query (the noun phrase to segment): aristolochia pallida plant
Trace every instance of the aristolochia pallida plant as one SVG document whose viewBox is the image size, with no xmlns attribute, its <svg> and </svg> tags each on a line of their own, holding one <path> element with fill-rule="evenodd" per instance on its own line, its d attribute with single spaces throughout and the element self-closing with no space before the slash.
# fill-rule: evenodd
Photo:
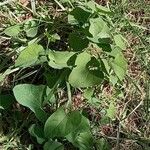
<svg viewBox="0 0 150 150">
<path fill-rule="evenodd" d="M 71 111 L 71 90 L 77 88 L 83 88 L 88 100 L 93 94 L 86 94 L 91 92 L 90 88 L 101 85 L 105 81 L 109 82 L 114 86 L 122 81 L 126 75 L 127 65 L 126 61 L 123 55 L 122 51 L 126 49 L 126 44 L 124 39 L 121 34 L 117 33 L 114 28 L 111 19 L 113 14 L 110 9 L 99 5 L 92 1 L 84 3 L 80 3 L 80 5 L 76 5 L 70 10 L 65 12 L 62 20 L 56 19 L 51 19 L 50 21 L 36 20 L 34 18 L 19 24 L 9 27 L 4 30 L 4 34 L 13 38 L 21 40 L 20 34 L 26 39 L 27 45 L 23 45 L 16 51 L 18 56 L 14 65 L 7 69 L 1 76 L 2 81 L 5 77 L 5 76 L 20 69 L 24 69 L 28 67 L 42 66 L 45 70 L 43 75 L 47 83 L 42 85 L 24 84 L 19 84 L 14 87 L 13 90 L 14 95 L 18 103 L 30 109 L 35 115 L 39 121 L 31 126 L 29 129 L 30 134 L 36 138 L 38 143 L 43 145 L 45 150 L 57 150 L 55 149 L 63 150 L 64 148 L 63 143 L 66 141 L 70 142 L 74 146 L 82 150 L 92 150 L 96 146 L 98 150 L 99 144 L 103 141 L 97 142 L 92 135 L 89 121 L 82 113 L 82 111 Z M 62 106 L 54 105 L 58 102 L 55 96 L 59 87 L 67 87 L 68 97 L 68 102 Z M 45 108 L 46 105 L 55 106 L 55 111 L 52 115 Z M 52 45 L 61 44 L 62 41 L 66 44 L 60 48 Z M 111 102 L 111 109 L 113 107 Z M 42 29 L 42 35 L 40 29 Z"/>
</svg>

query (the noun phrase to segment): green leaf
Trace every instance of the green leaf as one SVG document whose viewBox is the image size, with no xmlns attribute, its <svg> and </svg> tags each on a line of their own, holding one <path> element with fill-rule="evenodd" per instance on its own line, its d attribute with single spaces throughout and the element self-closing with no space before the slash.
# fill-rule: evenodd
<svg viewBox="0 0 150 150">
<path fill-rule="evenodd" d="M 62 51 L 64 52 L 60 51 L 49 51 L 48 58 L 49 56 L 49 62 L 48 63 L 51 67 L 56 69 L 60 69 L 64 68 L 69 67 L 68 62 L 71 57 L 75 54 L 74 52 Z"/>
<path fill-rule="evenodd" d="M 90 23 L 89 32 L 91 33 L 92 37 L 89 37 L 87 38 L 93 42 L 98 43 L 108 43 L 110 40 L 110 33 L 109 29 L 107 25 L 103 20 L 103 19 L 99 17 L 97 18 L 92 18 L 90 19 Z"/>
<path fill-rule="evenodd" d="M 40 53 L 44 52 L 44 50 L 42 46 L 37 44 L 32 44 L 30 45 L 23 50 L 18 57 L 15 63 L 15 67 L 29 67 L 29 66 L 38 64 L 40 61 L 38 59 Z"/>
<path fill-rule="evenodd" d="M 83 37 L 77 33 L 73 32 L 75 33 L 71 33 L 69 36 L 69 44 L 71 48 L 75 51 L 79 51 L 83 50 L 83 49 L 88 47 L 89 41 L 89 40 Z"/>
<path fill-rule="evenodd" d="M 105 72 L 108 76 L 110 72 L 111 67 L 110 69 L 109 63 L 107 59 L 101 59 L 103 64 L 103 72 Z"/>
<path fill-rule="evenodd" d="M 93 97 L 94 89 L 92 88 L 88 88 L 84 90 L 84 97 L 88 100 L 89 100 Z"/>
<path fill-rule="evenodd" d="M 123 50 L 124 50 L 126 49 L 126 45 L 124 39 L 121 34 L 118 34 L 114 36 L 114 40 L 117 46 Z"/>
<path fill-rule="evenodd" d="M 13 103 L 15 98 L 11 95 L 9 94 L 7 95 L 0 95 L 0 109 L 8 109 Z"/>
<path fill-rule="evenodd" d="M 115 58 L 117 54 L 122 54 L 122 49 L 118 48 L 120 47 L 114 47 L 113 45 L 112 49 L 113 48 L 111 52 L 107 54 Z"/>
<path fill-rule="evenodd" d="M 100 119 L 100 123 L 101 125 L 105 125 L 110 124 L 110 118 L 109 117 L 105 115 L 106 116 L 104 116 Z M 104 112 L 106 112 L 105 109 Z"/>
<path fill-rule="evenodd" d="M 112 15 L 112 13 L 109 8 L 102 6 L 93 1 L 89 1 L 87 4 L 87 6 L 93 10 L 94 11 L 98 12 L 102 14 L 105 14 Z"/>
<path fill-rule="evenodd" d="M 18 35 L 19 34 L 21 30 L 20 25 L 13 25 L 15 26 L 11 26 L 5 29 L 4 32 L 6 35 L 14 37 Z"/>
<path fill-rule="evenodd" d="M 60 2 L 65 3 L 71 3 L 69 2 L 73 3 L 77 1 L 75 0 L 60 0 Z"/>
<path fill-rule="evenodd" d="M 69 59 L 75 54 L 74 52 L 70 52 L 64 51 L 63 52 L 59 51 L 49 51 L 48 58 L 49 56 L 49 60 L 48 64 L 53 68 L 57 69 L 61 69 L 67 67 L 69 67 L 68 64 Z"/>
<path fill-rule="evenodd" d="M 94 58 L 91 57 L 91 55 L 85 52 L 82 53 L 78 55 L 75 63 L 76 67 L 74 68 L 69 76 L 69 83 L 74 87 L 88 87 L 100 84 L 103 78 L 103 74 L 100 69 L 99 66 L 98 61 Z"/>
<path fill-rule="evenodd" d="M 70 135 L 70 138 L 68 135 L 67 139 L 76 147 L 80 149 L 78 150 L 89 150 L 93 149 L 93 139 L 92 135 L 90 131 L 87 131 L 83 132 L 79 132 L 79 133 L 74 135 Z"/>
<path fill-rule="evenodd" d="M 82 116 L 81 121 L 76 129 L 66 136 L 66 139 L 70 142 L 76 147 L 80 148 L 86 147 L 87 148 L 92 146 L 93 144 L 93 138 L 90 132 L 90 125 L 89 121 L 86 117 Z M 84 140 L 81 138 L 85 135 L 88 137 L 86 138 L 84 139 L 86 140 Z M 82 146 L 80 147 L 80 145 L 84 145 Z"/>
<path fill-rule="evenodd" d="M 55 41 L 60 40 L 60 37 L 57 33 L 51 34 L 48 32 L 45 33 L 47 37 L 49 42 L 57 42 Z"/>
<path fill-rule="evenodd" d="M 67 135 L 71 132 L 72 132 L 72 131 L 75 126 L 76 129 L 75 124 L 77 127 L 79 122 L 80 123 L 81 116 L 79 115 L 81 114 L 75 114 L 77 113 L 73 114 L 76 116 L 72 118 L 69 118 L 68 113 L 67 115 L 63 109 L 59 109 L 51 115 L 48 119 L 45 124 L 44 131 L 46 137 L 48 138 L 61 137 L 65 137 Z M 74 118 L 76 120 L 72 120 Z M 71 120 L 73 121 L 74 122 L 69 121 Z M 76 117 L 76 119 L 75 118 Z"/>
<path fill-rule="evenodd" d="M 24 106 L 29 108 L 34 112 L 36 116 L 40 121 L 45 122 L 46 118 L 47 120 L 47 115 L 45 111 L 42 109 L 43 97 L 45 93 L 45 86 L 43 85 L 36 86 L 31 84 L 19 84 L 21 85 L 17 85 L 13 88 L 13 92 L 15 97 L 18 102 L 19 103 Z"/>
<path fill-rule="evenodd" d="M 115 119 L 116 113 L 116 107 L 114 103 L 115 102 L 111 102 L 108 109 L 107 110 L 106 117 L 107 115 L 110 119 L 114 120 L 112 119 Z"/>
<path fill-rule="evenodd" d="M 59 109 L 51 115 L 47 120 L 45 124 L 44 130 L 45 136 L 46 137 L 48 138 L 61 137 L 65 136 L 66 132 L 65 134 L 65 128 L 63 131 L 62 128 L 63 124 L 66 124 L 67 120 L 67 116 L 63 109 Z"/>
<path fill-rule="evenodd" d="M 38 29 L 36 21 L 32 20 L 27 20 L 24 25 L 24 30 L 26 33 L 28 37 L 35 37 L 37 35 Z"/>
<path fill-rule="evenodd" d="M 86 88 L 88 89 L 84 90 L 84 96 L 88 101 L 87 102 L 95 107 L 99 106 L 100 104 L 100 99 L 93 97 L 94 89 L 92 88 Z"/>
<path fill-rule="evenodd" d="M 80 133 L 76 138 L 76 141 L 78 145 L 79 150 L 90 150 L 94 148 L 93 145 L 93 138 L 91 133 L 89 132 L 84 132 Z"/>
<path fill-rule="evenodd" d="M 79 125 L 81 121 L 81 117 L 82 117 L 80 113 L 78 112 L 71 112 L 70 114 L 66 114 L 63 109 L 59 109 L 51 115 L 46 122 L 45 125 L 44 129 L 45 137 L 49 138 L 60 137 L 64 137 L 75 130 Z"/>
<path fill-rule="evenodd" d="M 68 23 L 71 24 L 75 25 L 76 24 L 81 24 L 81 25 L 85 24 L 88 20 L 89 17 L 91 13 L 88 11 L 83 7 L 75 7 L 75 9 L 73 9 L 73 12 L 72 10 L 68 16 Z"/>
<path fill-rule="evenodd" d="M 93 97 L 92 98 L 88 100 L 88 103 L 94 106 L 95 107 L 99 107 L 100 105 L 100 99 Z"/>
<path fill-rule="evenodd" d="M 123 80 L 126 74 L 127 68 L 127 64 L 126 60 L 123 55 L 122 53 L 117 53 L 119 54 L 116 54 L 115 58 L 111 63 L 113 69 L 115 73 L 121 82 Z"/>
<path fill-rule="evenodd" d="M 111 75 L 110 75 L 109 79 L 113 86 L 115 86 L 118 80 L 117 76 Z"/>
<path fill-rule="evenodd" d="M 59 142 L 55 141 L 53 141 L 50 140 L 44 144 L 44 150 L 64 150 L 64 146 Z"/>
<path fill-rule="evenodd" d="M 111 149 L 110 144 L 107 142 L 108 141 L 103 138 L 100 139 L 96 141 L 96 146 L 97 150 L 110 150 Z"/>
<path fill-rule="evenodd" d="M 43 128 L 39 126 L 35 125 L 37 124 L 32 124 L 30 128 L 29 127 L 29 132 L 32 136 L 36 138 L 38 143 L 41 144 L 45 141 L 44 136 Z"/>
</svg>

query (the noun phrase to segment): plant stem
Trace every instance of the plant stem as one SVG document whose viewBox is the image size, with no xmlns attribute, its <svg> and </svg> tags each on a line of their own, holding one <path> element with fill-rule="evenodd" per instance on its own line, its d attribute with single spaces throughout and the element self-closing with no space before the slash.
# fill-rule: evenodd
<svg viewBox="0 0 150 150">
<path fill-rule="evenodd" d="M 68 101 L 66 105 L 66 108 L 69 109 L 71 108 L 72 101 L 71 94 L 71 90 L 70 85 L 67 81 L 66 83 L 68 96 Z"/>
</svg>

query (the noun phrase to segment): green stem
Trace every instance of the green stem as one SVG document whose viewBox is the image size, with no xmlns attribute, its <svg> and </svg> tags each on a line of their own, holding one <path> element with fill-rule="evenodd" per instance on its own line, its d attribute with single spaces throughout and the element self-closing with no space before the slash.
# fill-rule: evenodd
<svg viewBox="0 0 150 150">
<path fill-rule="evenodd" d="M 67 109 L 71 109 L 72 102 L 71 89 L 70 85 L 67 81 L 66 83 L 67 88 L 68 100 L 68 101 L 66 105 L 66 107 Z"/>
</svg>

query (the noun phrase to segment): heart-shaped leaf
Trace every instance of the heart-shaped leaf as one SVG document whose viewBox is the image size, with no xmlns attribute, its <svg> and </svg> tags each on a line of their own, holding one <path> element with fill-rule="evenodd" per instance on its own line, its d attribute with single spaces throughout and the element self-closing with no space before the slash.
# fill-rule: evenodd
<svg viewBox="0 0 150 150">
<path fill-rule="evenodd" d="M 104 22 L 102 18 L 98 17 L 99 18 L 92 18 L 90 19 L 90 23 L 89 32 L 91 33 L 92 37 L 89 37 L 87 38 L 93 42 L 98 43 L 109 43 L 110 41 L 110 32 L 108 27 L 106 23 L 107 22 Z"/>
<path fill-rule="evenodd" d="M 74 111 L 69 113 L 65 113 L 65 111 L 61 108 L 60 108 L 49 117 L 45 124 L 44 130 L 45 136 L 45 137 L 49 138 L 60 137 L 64 137 L 72 133 L 73 132 L 77 133 L 80 132 L 84 131 L 90 128 L 89 124 L 90 123 L 86 121 L 85 117 L 82 116 L 79 111 Z"/>
<path fill-rule="evenodd" d="M 87 87 L 96 85 L 101 83 L 101 82 L 103 78 L 103 74 L 100 69 L 98 63 L 99 62 L 95 59 L 94 58 L 92 59 L 91 55 L 85 52 L 82 53 L 78 55 L 75 63 L 76 67 L 74 68 L 69 76 L 69 83 L 74 87 Z"/>
<path fill-rule="evenodd" d="M 19 103 L 24 106 L 29 108 L 34 112 L 36 116 L 40 121 L 45 122 L 46 118 L 47 120 L 47 115 L 43 109 L 42 108 L 43 97 L 45 93 L 45 86 L 43 85 L 36 86 L 31 84 L 19 84 L 21 85 L 17 85 L 13 88 L 13 92 L 15 97 L 18 102 Z"/>
</svg>

